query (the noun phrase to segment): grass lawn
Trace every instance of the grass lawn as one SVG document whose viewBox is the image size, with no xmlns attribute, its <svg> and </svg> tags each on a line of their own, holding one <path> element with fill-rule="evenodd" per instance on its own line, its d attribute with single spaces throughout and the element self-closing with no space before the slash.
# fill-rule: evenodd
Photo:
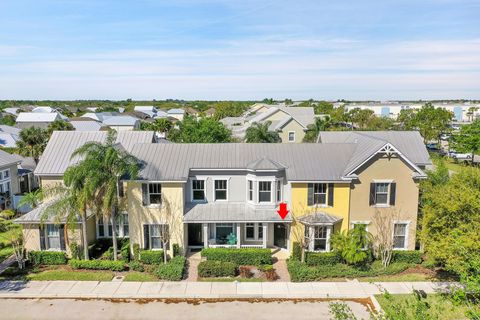
<svg viewBox="0 0 480 320">
<path fill-rule="evenodd" d="M 201 278 L 199 277 L 197 281 L 202 282 L 232 282 L 236 281 L 241 282 L 265 282 L 266 280 L 267 279 L 259 278 Z"/>
<path fill-rule="evenodd" d="M 149 273 L 143 272 L 142 272 L 130 271 L 132 272 L 128 272 L 125 276 L 124 281 L 131 281 L 150 282 L 159 281 L 159 279 L 155 276 Z"/>
<path fill-rule="evenodd" d="M 436 277 L 431 277 L 430 275 L 421 273 L 411 273 L 407 274 L 387 275 L 382 276 L 370 277 L 364 277 L 356 278 L 361 282 L 390 282 L 405 281 L 409 282 L 420 281 L 442 281 L 439 279 L 434 278 Z"/>
<path fill-rule="evenodd" d="M 425 301 L 430 305 L 429 313 L 433 319 L 452 320 L 467 319 L 464 313 L 468 310 L 466 306 L 461 305 L 457 306 L 446 298 L 438 294 L 431 294 L 427 296 Z M 375 296 L 382 308 L 387 314 L 390 313 L 398 314 L 399 310 L 399 304 L 407 308 L 401 308 L 404 309 L 408 309 L 407 319 L 414 319 L 414 315 L 415 309 L 414 304 L 416 300 L 413 294 L 408 294 L 406 295 L 388 295 L 388 297 L 384 295 L 377 295 Z M 405 306 L 410 305 L 409 309 Z"/>
<path fill-rule="evenodd" d="M 13 254 L 13 248 L 9 247 L 5 247 L 5 248 L 0 249 L 0 262 L 4 260 Z"/>
<path fill-rule="evenodd" d="M 24 277 L 28 280 L 42 281 L 57 280 L 85 281 L 111 281 L 114 275 L 111 271 L 80 271 L 58 270 L 48 270 L 37 273 L 31 273 Z"/>
<path fill-rule="evenodd" d="M 14 230 L 10 230 L 6 232 L 0 232 L 0 262 L 4 260 L 13 254 L 13 249 L 10 244 L 10 233 L 14 232 Z"/>
</svg>

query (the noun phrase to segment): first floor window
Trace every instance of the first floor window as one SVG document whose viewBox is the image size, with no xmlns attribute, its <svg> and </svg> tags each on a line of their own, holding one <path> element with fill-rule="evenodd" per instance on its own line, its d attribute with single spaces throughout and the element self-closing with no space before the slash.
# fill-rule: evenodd
<svg viewBox="0 0 480 320">
<path fill-rule="evenodd" d="M 248 240 L 262 240 L 263 238 L 263 224 L 261 223 L 246 223 L 245 228 L 245 239 Z"/>
<path fill-rule="evenodd" d="M 52 224 L 47 224 L 46 233 L 47 242 L 46 240 L 47 248 L 48 249 L 52 249 L 59 250 L 61 249 L 60 242 L 60 230 L 59 226 Z"/>
<path fill-rule="evenodd" d="M 97 218 L 98 235 L 98 237 L 105 237 L 105 232 L 103 218 L 99 218 L 98 220 Z"/>
<path fill-rule="evenodd" d="M 149 204 L 161 204 L 161 184 L 159 183 L 150 183 L 149 186 Z"/>
<path fill-rule="evenodd" d="M 117 237 L 129 237 L 129 230 L 128 213 L 124 212 L 125 213 L 120 213 L 116 216 L 115 229 Z M 97 234 L 99 238 L 109 238 L 113 236 L 113 232 L 111 220 L 112 219 L 108 218 L 99 217 L 97 220 Z"/>
<path fill-rule="evenodd" d="M 164 241 L 167 239 L 163 236 L 168 236 L 163 233 L 168 232 L 168 226 L 166 225 L 154 224 L 156 225 L 150 225 L 150 249 L 162 249 L 163 247 L 162 240 Z"/>
<path fill-rule="evenodd" d="M 192 180 L 192 197 L 194 201 L 204 201 L 205 199 L 205 185 L 204 180 Z"/>
<path fill-rule="evenodd" d="M 217 244 L 227 244 L 229 239 L 230 234 L 235 234 L 234 225 L 233 223 L 217 223 L 216 226 L 216 240 Z"/>
<path fill-rule="evenodd" d="M 405 223 L 395 223 L 394 225 L 393 240 L 393 248 L 396 249 L 404 249 L 406 248 L 406 244 L 407 224 Z"/>
<path fill-rule="evenodd" d="M 214 182 L 215 196 L 215 200 L 227 200 L 227 180 L 215 180 Z"/>
<path fill-rule="evenodd" d="M 315 227 L 314 228 L 314 251 L 326 251 L 327 249 L 327 227 L 325 226 L 317 226 Z"/>
<path fill-rule="evenodd" d="M 259 194 L 258 192 L 259 198 L 259 202 L 271 202 L 271 183 L 273 182 L 267 181 L 260 181 L 259 184 Z"/>
<path fill-rule="evenodd" d="M 375 183 L 375 204 L 388 204 L 388 197 L 389 183 Z"/>
<path fill-rule="evenodd" d="M 129 228 L 128 213 L 124 213 L 122 214 L 123 232 L 123 237 L 129 237 Z"/>
</svg>

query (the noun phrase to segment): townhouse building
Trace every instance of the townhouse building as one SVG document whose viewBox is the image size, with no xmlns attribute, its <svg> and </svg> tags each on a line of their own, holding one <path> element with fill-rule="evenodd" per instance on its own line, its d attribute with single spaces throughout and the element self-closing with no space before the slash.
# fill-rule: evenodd
<svg viewBox="0 0 480 320">
<path fill-rule="evenodd" d="M 153 132 L 119 132 L 116 140 L 142 163 L 139 176 L 133 180 L 122 181 L 121 196 L 126 204 L 114 225 L 92 214 L 87 223 L 90 243 L 97 238 L 110 237 L 114 226 L 120 237 L 129 237 L 131 244 L 138 244 L 142 249 L 162 249 L 161 232 L 169 232 L 170 238 L 167 251 L 176 243 L 185 251 L 190 248 L 219 247 L 242 248 L 246 247 L 277 248 L 290 252 L 294 242 L 308 239 L 308 249 L 312 251 L 331 251 L 330 240 L 333 233 L 363 225 L 372 233 L 378 232 L 373 216 L 379 212 L 395 215 L 392 230 L 395 250 L 415 249 L 415 243 L 420 181 L 426 177 L 424 170 L 430 161 L 422 139 L 417 132 L 325 132 L 321 134 L 318 143 L 302 144 L 195 144 L 153 143 Z M 105 141 L 107 132 L 65 132 L 54 133 L 35 172 L 44 188 L 61 182 L 62 174 L 72 162 L 70 157 L 74 150 L 88 141 Z M 71 240 L 62 239 L 63 223 L 47 219 L 39 221 L 46 204 L 17 219 L 29 234 L 28 250 L 47 249 L 68 250 L 67 242 L 79 241 L 80 223 L 70 235 Z M 289 211 L 283 220 L 277 212 L 281 203 L 285 203 Z"/>
</svg>

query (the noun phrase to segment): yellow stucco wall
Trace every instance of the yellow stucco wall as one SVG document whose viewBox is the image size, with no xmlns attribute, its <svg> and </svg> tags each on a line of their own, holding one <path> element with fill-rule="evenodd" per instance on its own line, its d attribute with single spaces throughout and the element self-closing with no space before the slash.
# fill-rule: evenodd
<svg viewBox="0 0 480 320">
<path fill-rule="evenodd" d="M 291 229 L 291 241 L 300 241 L 300 238 L 304 236 L 304 226 L 301 224 L 295 221 L 298 218 L 304 215 L 312 212 L 316 210 L 321 211 L 344 218 L 342 222 L 337 225 L 335 231 L 340 230 L 347 230 L 349 225 L 349 214 L 350 192 L 350 184 L 334 183 L 334 201 L 332 207 L 312 207 L 307 205 L 308 197 L 308 183 L 291 183 L 291 203 L 288 207 L 294 217 Z"/>
<path fill-rule="evenodd" d="M 130 234 L 130 240 L 131 244 L 139 244 L 142 249 L 144 245 L 143 224 L 159 224 L 168 223 L 171 236 L 170 247 L 170 252 L 174 243 L 178 244 L 184 249 L 183 237 L 184 233 L 183 223 L 184 199 L 183 184 L 179 183 L 168 183 L 162 184 L 162 199 L 163 203 L 160 207 L 148 206 L 143 206 L 142 201 L 142 192 L 141 183 L 133 182 L 129 182 L 127 189 L 127 197 Z"/>
<path fill-rule="evenodd" d="M 295 120 L 291 120 L 287 125 L 283 127 L 281 131 L 280 130 L 279 135 L 282 141 L 282 143 L 301 143 L 302 142 L 305 135 L 305 131 L 304 131 L 302 126 L 296 121 Z M 288 138 L 289 134 L 292 131 L 296 132 L 295 133 L 295 141 L 293 142 L 289 142 Z"/>
</svg>

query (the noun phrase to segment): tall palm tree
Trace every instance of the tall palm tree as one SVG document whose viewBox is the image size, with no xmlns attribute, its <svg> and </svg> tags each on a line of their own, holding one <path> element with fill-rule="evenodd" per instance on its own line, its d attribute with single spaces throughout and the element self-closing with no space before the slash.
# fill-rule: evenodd
<svg viewBox="0 0 480 320">
<path fill-rule="evenodd" d="M 115 131 L 110 131 L 105 143 L 93 142 L 87 143 L 75 151 L 71 157 L 79 156 L 84 159 L 82 161 L 88 164 L 89 172 L 85 173 L 87 177 L 91 182 L 91 186 L 95 191 L 94 198 L 98 212 L 111 221 L 112 227 L 112 235 L 114 260 L 117 260 L 116 218 L 120 205 L 119 192 L 119 181 L 124 178 L 135 179 L 138 175 L 140 164 L 139 160 L 127 152 L 119 144 L 115 143 L 116 137 Z"/>
<path fill-rule="evenodd" d="M 248 143 L 276 143 L 282 140 L 277 132 L 269 131 L 269 127 L 271 124 L 270 120 L 263 123 L 253 123 L 246 131 L 245 141 Z"/>
<path fill-rule="evenodd" d="M 33 209 L 34 208 L 38 207 L 38 205 L 42 202 L 43 198 L 43 193 L 41 189 L 37 189 L 37 190 L 29 192 L 24 194 L 18 204 L 19 207 L 27 206 Z"/>
<path fill-rule="evenodd" d="M 32 127 L 21 129 L 19 136 L 20 138 L 17 142 L 17 152 L 21 155 L 27 157 L 32 157 L 37 165 L 39 160 L 39 159 L 45 148 L 48 141 L 48 133 L 44 130 L 40 128 Z"/>
<path fill-rule="evenodd" d="M 326 116 L 328 117 L 317 117 L 314 122 L 314 123 L 308 126 L 308 130 L 304 138 L 304 142 L 316 142 L 318 136 L 321 131 L 326 131 L 332 124 L 330 117 Z"/>
</svg>

